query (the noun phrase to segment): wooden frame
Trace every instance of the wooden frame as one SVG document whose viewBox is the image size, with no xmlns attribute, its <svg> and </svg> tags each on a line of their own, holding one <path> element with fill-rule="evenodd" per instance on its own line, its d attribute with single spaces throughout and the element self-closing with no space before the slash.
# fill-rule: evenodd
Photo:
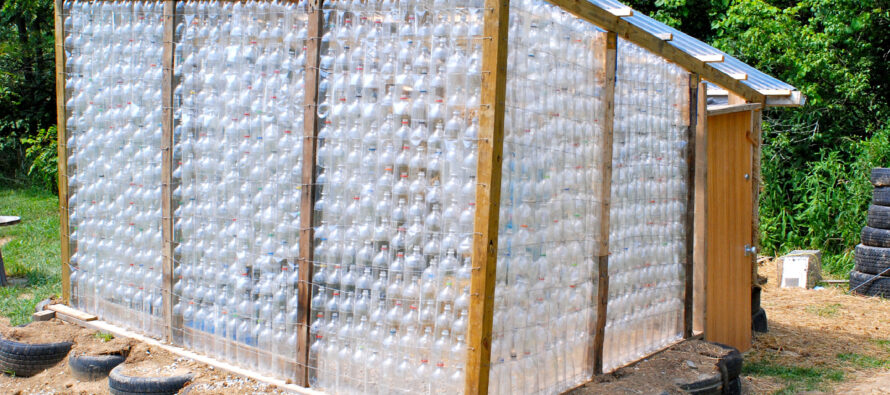
<svg viewBox="0 0 890 395">
<path fill-rule="evenodd" d="M 700 327 L 697 317 L 705 314 L 705 290 L 707 246 L 702 235 L 706 233 L 707 199 L 706 170 L 707 116 L 738 110 L 739 105 L 707 109 L 707 87 L 702 78 L 727 88 L 731 102 L 751 102 L 752 117 L 752 139 L 758 145 L 760 141 L 761 105 L 792 105 L 803 100 L 799 92 L 788 90 L 758 91 L 742 83 L 747 74 L 725 74 L 707 63 L 724 61 L 722 55 L 691 55 L 670 44 L 674 36 L 669 33 L 653 35 L 621 19 L 633 15 L 631 8 L 605 9 L 589 2 L 569 0 L 547 0 L 566 11 L 606 30 L 603 52 L 603 109 L 602 180 L 599 186 L 600 222 L 597 258 L 596 320 L 590 321 L 591 342 L 588 346 L 588 363 L 596 374 L 602 373 L 609 286 L 609 248 L 615 79 L 617 63 L 617 42 L 619 36 L 689 71 L 687 107 L 682 110 L 689 122 L 687 155 L 688 173 L 684 317 L 683 338 L 690 338 Z M 479 134 L 476 196 L 465 391 L 474 394 L 488 393 L 496 271 L 507 68 L 509 0 L 485 0 L 482 45 L 482 86 L 479 113 Z M 298 295 L 299 305 L 296 384 L 308 387 L 308 362 L 311 286 L 314 241 L 313 236 L 318 124 L 318 86 L 323 18 L 323 0 L 313 0 L 308 4 L 309 17 L 305 80 L 302 180 Z M 173 229 L 173 140 L 175 0 L 164 0 L 162 122 L 162 192 L 164 337 L 169 343 L 183 327 L 173 316 L 175 271 Z M 55 40 L 59 173 L 59 198 L 63 291 L 63 300 L 68 304 L 71 300 L 66 116 L 65 99 L 66 88 L 63 1 L 55 0 Z M 757 147 L 754 156 L 754 187 L 751 193 L 755 203 L 759 193 L 760 151 Z M 756 244 L 757 219 L 753 224 Z"/>
<path fill-rule="evenodd" d="M 687 131 L 687 172 L 686 231 L 685 235 L 686 243 L 686 257 L 684 265 L 685 281 L 684 316 L 684 323 L 683 338 L 689 338 L 693 335 L 694 319 L 694 266 L 695 248 L 694 244 L 695 236 L 696 198 L 695 194 L 696 188 L 696 159 L 697 149 L 696 144 L 698 109 L 700 79 L 699 75 L 692 73 L 688 79 L 688 103 L 685 111 L 689 124 Z"/>
<path fill-rule="evenodd" d="M 601 374 L 603 370 L 603 359 L 609 288 L 609 247 L 612 175 L 613 141 L 615 105 L 615 92 L 617 65 L 617 35 L 612 32 L 606 32 L 603 48 L 603 93 L 602 104 L 604 112 L 603 117 L 603 131 L 602 150 L 599 154 L 602 160 L 600 164 L 602 171 L 601 183 L 599 187 L 600 215 L 600 225 L 599 232 L 600 242 L 598 246 L 597 271 L 596 320 L 589 323 L 594 326 L 591 334 L 593 341 L 589 346 L 588 365 L 592 364 L 594 374 Z"/>
<path fill-rule="evenodd" d="M 308 360 L 309 347 L 312 340 L 308 337 L 311 315 L 310 303 L 311 295 L 311 281 L 313 270 L 314 239 L 313 235 L 314 213 L 313 206 L 315 194 L 318 121 L 317 103 L 318 99 L 318 70 L 320 58 L 324 0 L 316 0 L 309 3 L 307 55 L 307 65 L 304 76 L 305 80 L 303 150 L 303 157 L 301 195 L 301 226 L 299 238 L 300 246 L 298 296 L 298 328 L 296 380 L 298 384 L 305 387 L 309 386 L 308 375 L 309 371 Z"/>
<path fill-rule="evenodd" d="M 492 321 L 494 310 L 494 296 L 496 277 L 496 269 L 504 130 L 505 100 L 506 94 L 509 0 L 485 0 L 483 31 L 482 82 L 479 115 L 479 131 L 476 200 L 470 293 L 465 394 L 486 394 L 489 386 L 489 374 L 492 339 Z"/>
<path fill-rule="evenodd" d="M 62 298 L 65 304 L 70 303 L 71 291 L 70 277 L 71 273 L 70 266 L 69 222 L 68 199 L 67 142 L 66 124 L 67 120 L 66 97 L 66 80 L 64 40 L 64 11 L 63 0 L 54 0 L 55 43 L 56 93 L 57 121 L 58 183 L 59 200 L 60 231 L 62 274 Z"/>
<path fill-rule="evenodd" d="M 174 17 L 176 0 L 165 0 L 163 12 L 164 24 L 163 46 L 162 129 L 161 147 L 162 151 L 162 205 L 163 259 L 163 300 L 164 338 L 168 341 L 172 341 L 174 328 L 181 330 L 181 322 L 174 322 L 173 308 L 175 296 L 172 292 L 175 281 L 174 275 L 175 265 L 174 260 L 173 215 L 172 189 L 174 162 L 173 164 L 174 130 L 173 98 L 174 48 L 175 21 Z"/>
<path fill-rule="evenodd" d="M 705 329 L 705 323 L 707 286 L 706 282 L 707 276 L 707 217 L 708 213 L 707 194 L 707 83 L 700 82 L 697 94 L 695 136 L 695 162 L 694 193 L 695 205 L 697 214 L 694 219 L 694 236 L 692 241 L 694 246 L 693 263 L 694 280 L 693 293 L 693 334 L 703 333 Z"/>
</svg>

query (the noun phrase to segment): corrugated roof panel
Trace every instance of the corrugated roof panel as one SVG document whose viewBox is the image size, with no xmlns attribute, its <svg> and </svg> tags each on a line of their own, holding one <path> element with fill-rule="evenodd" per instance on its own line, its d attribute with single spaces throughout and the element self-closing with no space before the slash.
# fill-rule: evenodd
<svg viewBox="0 0 890 395">
<path fill-rule="evenodd" d="M 637 12 L 632 16 L 621 18 L 635 26 L 653 35 L 658 36 L 669 33 L 673 36 L 669 44 L 693 56 L 706 55 L 723 55 L 723 62 L 708 62 L 714 68 L 729 75 L 745 73 L 748 78 L 741 82 L 757 90 L 797 90 L 793 86 L 770 76 L 711 46 L 693 37 L 643 14 Z M 608 7 L 614 7 L 614 1 L 608 0 L 589 0 L 594 4 L 606 8 L 599 3 L 608 3 Z"/>
</svg>

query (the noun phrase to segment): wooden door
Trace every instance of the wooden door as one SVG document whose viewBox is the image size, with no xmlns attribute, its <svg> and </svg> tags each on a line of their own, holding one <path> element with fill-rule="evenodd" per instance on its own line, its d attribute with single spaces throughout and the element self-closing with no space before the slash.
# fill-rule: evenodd
<svg viewBox="0 0 890 395">
<path fill-rule="evenodd" d="M 745 250 L 755 245 L 752 226 L 753 220 L 753 162 L 756 140 L 752 134 L 755 113 L 747 106 L 738 106 L 738 111 L 710 111 L 707 121 L 707 261 L 705 323 L 705 336 L 707 340 L 727 344 L 744 351 L 751 347 L 751 303 L 752 267 L 756 254 Z"/>
</svg>

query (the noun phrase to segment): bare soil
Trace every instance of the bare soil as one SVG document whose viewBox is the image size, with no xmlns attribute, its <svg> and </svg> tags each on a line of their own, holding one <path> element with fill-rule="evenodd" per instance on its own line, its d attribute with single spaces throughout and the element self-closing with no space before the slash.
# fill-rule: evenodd
<svg viewBox="0 0 890 395">
<path fill-rule="evenodd" d="M 765 260 L 758 266 L 758 273 L 768 279 L 763 288 L 761 304 L 767 314 L 770 332 L 763 334 L 755 334 L 753 348 L 745 356 L 746 364 L 767 361 L 773 365 L 837 370 L 844 373 L 844 380 L 840 382 L 826 381 L 821 385 L 826 393 L 871 393 L 866 389 L 855 389 L 859 385 L 883 377 L 883 394 L 890 393 L 890 371 L 885 367 L 869 367 L 843 360 L 842 355 L 853 355 L 885 361 L 890 359 L 890 300 L 881 298 L 847 294 L 847 286 L 828 286 L 819 290 L 779 288 L 774 260 Z M 786 388 L 786 383 L 771 377 L 754 376 L 745 378 L 753 393 L 771 393 Z"/>
<path fill-rule="evenodd" d="M 621 368 L 612 373 L 599 377 L 592 382 L 573 391 L 572 395 L 606 394 L 685 394 L 674 383 L 679 381 L 687 383 L 711 376 L 719 371 L 716 365 L 719 359 L 727 354 L 726 350 L 704 341 L 693 340 L 681 343 L 648 358 L 632 366 Z"/>
<path fill-rule="evenodd" d="M 214 394 L 235 395 L 259 393 L 281 393 L 277 389 L 251 379 L 229 374 L 202 363 L 187 358 L 183 358 L 164 350 L 132 339 L 116 338 L 106 341 L 93 330 L 84 328 L 55 319 L 42 322 L 33 322 L 24 327 L 10 327 L 7 319 L 3 316 L 0 320 L 0 335 L 7 339 L 27 343 L 40 343 L 64 341 L 70 341 L 74 343 L 71 351 L 81 354 L 96 355 L 119 354 L 127 357 L 124 367 L 125 373 L 143 376 L 164 376 L 189 373 L 194 375 L 189 394 Z M 67 357 L 55 366 L 34 376 L 25 378 L 0 374 L 0 394 L 109 394 L 107 380 L 88 382 L 79 381 L 70 374 Z"/>
</svg>

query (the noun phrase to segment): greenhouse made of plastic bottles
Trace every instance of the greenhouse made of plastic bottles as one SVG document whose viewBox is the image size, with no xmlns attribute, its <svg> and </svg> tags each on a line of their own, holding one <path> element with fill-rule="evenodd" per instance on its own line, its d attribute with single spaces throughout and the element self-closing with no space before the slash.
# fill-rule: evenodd
<svg viewBox="0 0 890 395">
<path fill-rule="evenodd" d="M 692 336 L 695 139 L 704 79 L 755 103 L 801 99 L 765 93 L 764 75 L 721 52 L 721 61 L 706 58 L 720 52 L 611 0 L 575 0 L 131 1 L 56 0 L 57 73 L 64 298 L 69 305 L 115 325 L 310 389 L 330 393 L 561 393 Z"/>
</svg>

